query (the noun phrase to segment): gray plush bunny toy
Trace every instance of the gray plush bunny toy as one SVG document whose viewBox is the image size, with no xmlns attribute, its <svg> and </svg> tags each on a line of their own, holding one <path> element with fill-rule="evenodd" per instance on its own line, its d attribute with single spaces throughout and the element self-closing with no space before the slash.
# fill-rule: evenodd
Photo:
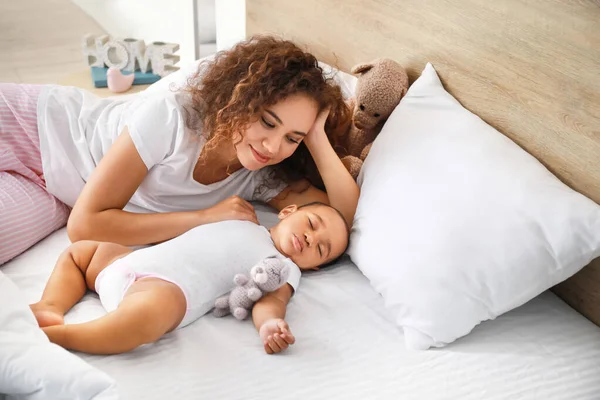
<svg viewBox="0 0 600 400">
<path fill-rule="evenodd" d="M 261 261 L 253 267 L 250 272 L 250 278 L 244 274 L 236 274 L 234 278 L 234 283 L 236 286 L 229 294 L 221 297 L 216 300 L 213 314 L 217 317 L 222 317 L 231 313 L 236 319 L 241 320 L 246 319 L 253 306 L 265 293 L 274 291 L 278 289 L 286 283 L 290 272 L 290 268 L 282 260 L 272 257 Z"/>
</svg>

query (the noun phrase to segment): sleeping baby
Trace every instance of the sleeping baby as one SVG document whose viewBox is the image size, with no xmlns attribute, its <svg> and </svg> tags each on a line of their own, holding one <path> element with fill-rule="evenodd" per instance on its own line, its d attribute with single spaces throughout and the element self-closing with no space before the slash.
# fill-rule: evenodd
<svg viewBox="0 0 600 400">
<path fill-rule="evenodd" d="M 115 243 L 84 241 L 74 243 L 60 256 L 39 302 L 31 305 L 39 325 L 52 342 L 68 349 L 96 354 L 112 354 L 130 351 L 143 344 L 152 343 L 168 332 L 188 325 L 211 310 L 216 299 L 231 290 L 233 276 L 239 273 L 248 273 L 255 264 L 268 257 L 277 257 L 291 266 L 288 282 L 275 292 L 269 293 L 255 304 L 252 316 L 266 352 L 270 354 L 284 350 L 296 340 L 284 320 L 287 303 L 298 286 L 301 270 L 317 269 L 321 265 L 331 262 L 344 252 L 348 243 L 348 228 L 342 215 L 334 208 L 321 203 L 312 203 L 299 207 L 292 205 L 281 210 L 279 223 L 269 230 L 262 226 L 249 221 L 226 221 L 199 226 L 169 241 L 150 247 L 134 251 L 129 248 Z M 107 314 L 101 318 L 80 324 L 64 324 L 63 315 L 80 300 L 88 289 L 96 291 Z"/>
</svg>

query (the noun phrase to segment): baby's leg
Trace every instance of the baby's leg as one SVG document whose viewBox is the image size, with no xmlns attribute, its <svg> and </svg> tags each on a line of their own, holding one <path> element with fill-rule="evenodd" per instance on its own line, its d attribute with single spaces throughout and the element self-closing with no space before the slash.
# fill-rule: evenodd
<svg viewBox="0 0 600 400">
<path fill-rule="evenodd" d="M 94 291 L 95 279 L 101 271 L 115 260 L 131 252 L 130 248 L 118 244 L 92 241 L 79 241 L 68 247 L 60 256 L 50 277 L 40 301 L 30 306 L 35 315 L 40 327 L 62 324 L 64 314 L 82 298 L 88 288 Z"/>
<path fill-rule="evenodd" d="M 175 329 L 182 320 L 185 314 L 187 305 L 184 293 L 177 285 L 157 278 L 144 278 L 133 283 L 116 310 L 98 319 L 85 323 L 77 324 L 49 326 L 43 329 L 51 341 L 67 349 L 95 354 L 115 354 L 130 351 L 143 344 L 151 343 L 157 340 L 166 333 Z"/>
</svg>

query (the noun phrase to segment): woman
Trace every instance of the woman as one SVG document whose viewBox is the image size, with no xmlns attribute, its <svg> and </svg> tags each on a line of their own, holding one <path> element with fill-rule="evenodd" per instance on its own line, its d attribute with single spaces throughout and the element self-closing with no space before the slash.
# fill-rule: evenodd
<svg viewBox="0 0 600 400">
<path fill-rule="evenodd" d="M 280 210 L 291 204 L 300 205 L 316 201 L 328 203 L 340 210 L 347 222 L 351 224 L 357 204 L 359 189 L 336 155 L 325 133 L 346 121 L 349 115 L 338 87 L 325 79 L 315 57 L 290 42 L 270 37 L 255 37 L 217 55 L 214 60 L 203 64 L 184 90 L 160 95 L 140 95 L 131 100 L 100 99 L 80 89 L 60 86 L 0 85 L 0 142 L 2 158 L 0 164 L 0 264 L 6 262 L 66 223 L 69 236 L 73 242 L 83 239 L 114 242 L 126 245 L 144 245 L 162 242 L 177 236 L 198 225 L 233 219 L 257 221 L 253 208 L 246 200 L 261 200 Z M 318 190 L 301 179 L 311 155 L 321 175 L 328 193 Z"/>
</svg>

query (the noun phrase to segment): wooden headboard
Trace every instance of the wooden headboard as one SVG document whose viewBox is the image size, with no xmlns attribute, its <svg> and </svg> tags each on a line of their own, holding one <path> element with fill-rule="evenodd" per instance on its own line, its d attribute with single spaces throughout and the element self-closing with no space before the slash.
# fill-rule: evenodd
<svg viewBox="0 0 600 400">
<path fill-rule="evenodd" d="M 321 60 L 348 72 L 353 65 L 381 57 L 395 59 L 408 70 L 411 80 L 415 79 L 428 61 L 434 65 L 445 86 L 463 105 L 509 137 L 537 158 L 565 183 L 600 204 L 600 0 L 505 0 L 501 1 L 477 0 L 367 0 L 248 0 L 246 4 L 247 16 L 247 36 L 259 33 L 274 33 L 303 45 Z M 600 259 L 554 289 L 566 302 L 600 326 Z"/>
</svg>

